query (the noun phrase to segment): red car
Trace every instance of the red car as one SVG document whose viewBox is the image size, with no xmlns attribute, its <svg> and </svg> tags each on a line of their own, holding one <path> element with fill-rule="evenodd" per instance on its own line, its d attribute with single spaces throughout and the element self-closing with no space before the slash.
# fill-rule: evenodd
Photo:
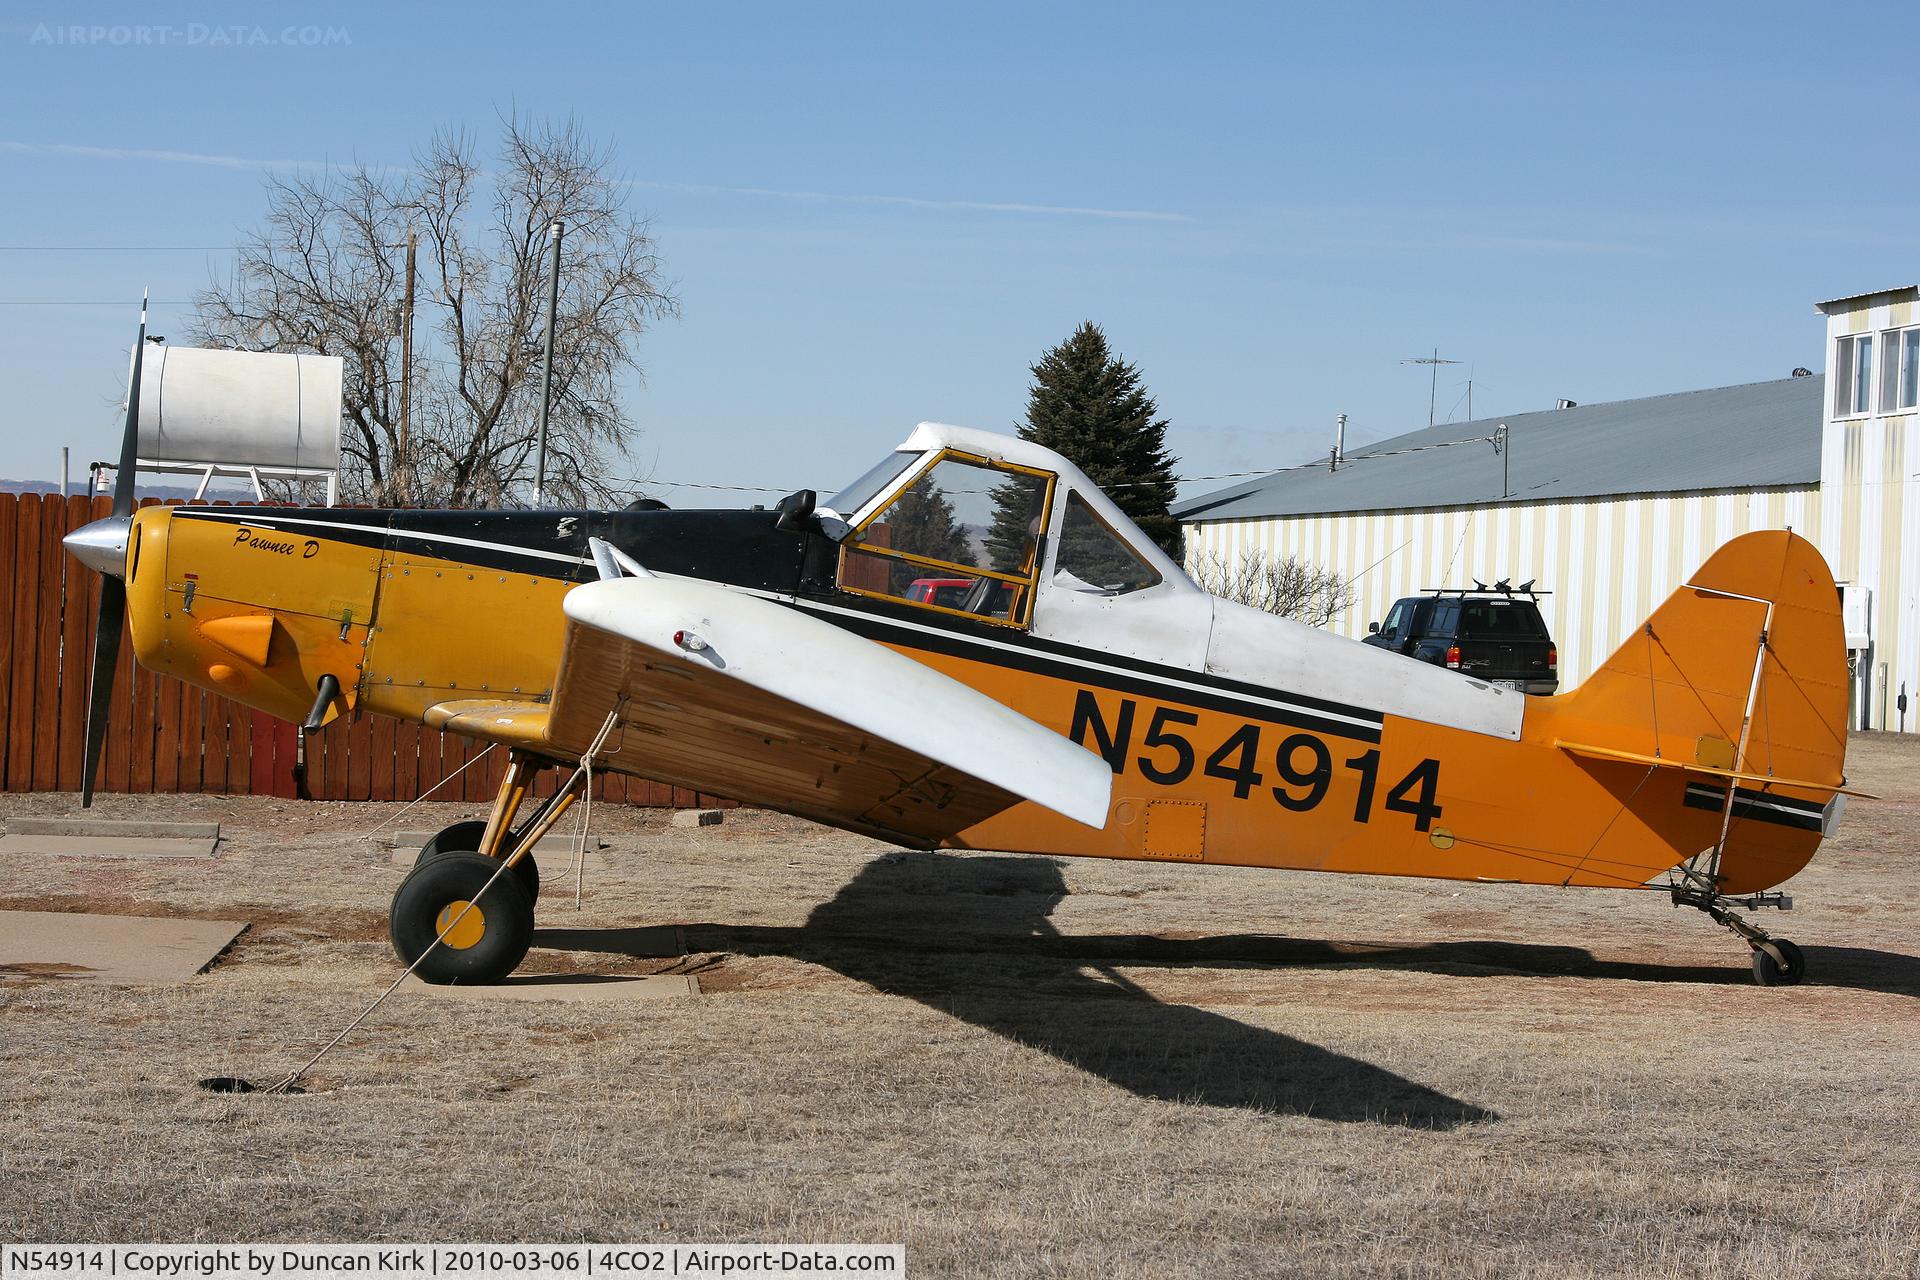
<svg viewBox="0 0 1920 1280">
<path fill-rule="evenodd" d="M 1014 587 L 1007 583 L 997 583 L 989 599 L 979 592 L 980 580 L 973 578 L 920 578 L 910 583 L 904 598 L 913 602 L 995 617 L 1006 617 L 1012 601 Z"/>
<path fill-rule="evenodd" d="M 914 581 L 909 585 L 905 598 L 913 602 L 953 609 L 963 609 L 966 598 L 976 579 L 968 578 L 922 578 Z"/>
</svg>

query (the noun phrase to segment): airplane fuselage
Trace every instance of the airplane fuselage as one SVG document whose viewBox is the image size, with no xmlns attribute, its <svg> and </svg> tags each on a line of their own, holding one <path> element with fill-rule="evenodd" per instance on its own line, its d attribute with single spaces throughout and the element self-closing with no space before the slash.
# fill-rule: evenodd
<svg viewBox="0 0 1920 1280">
<path fill-rule="evenodd" d="M 1632 716 L 1578 695 L 1497 703 L 1468 729 L 1393 711 L 1397 681 L 1463 678 L 1363 646 L 1265 617 L 1212 612 L 1185 661 L 1146 658 L 1092 638 L 1067 640 L 840 588 L 841 546 L 818 531 L 781 532 L 772 513 L 736 511 L 468 512 L 185 507 L 142 511 L 127 566 L 134 639 L 141 663 L 290 720 L 307 716 L 319 677 L 334 674 L 343 692 L 329 714 L 381 714 L 420 722 L 451 701 L 497 698 L 537 704 L 552 700 L 565 627 L 560 601 L 575 586 L 598 577 L 587 541 L 599 537 L 657 575 L 699 579 L 767 598 L 888 647 L 979 691 L 1102 757 L 1114 773 L 1110 820 L 1098 830 L 1031 803 L 1018 804 L 939 841 L 958 848 L 1504 881 L 1638 888 L 1721 835 L 1726 793 L 1684 772 L 1570 757 L 1565 741 L 1619 743 Z M 1802 867 L 1818 842 L 1824 795 L 1744 786 L 1735 796 L 1742 837 L 1727 867 L 1729 893 L 1776 884 Z M 666 751 L 608 766 L 666 782 L 712 790 Z M 1293 653 L 1290 681 L 1260 680 L 1264 645 Z M 1744 683 L 1752 652 L 1732 656 L 1730 680 Z M 490 737 L 483 723 L 461 721 L 459 731 Z"/>
</svg>

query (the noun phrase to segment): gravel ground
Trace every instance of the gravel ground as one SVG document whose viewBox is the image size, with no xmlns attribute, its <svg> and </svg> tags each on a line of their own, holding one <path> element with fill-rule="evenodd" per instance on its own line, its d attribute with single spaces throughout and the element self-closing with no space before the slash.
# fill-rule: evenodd
<svg viewBox="0 0 1920 1280">
<path fill-rule="evenodd" d="M 114 988 L 17 973 L 0 984 L 0 1240 L 85 1241 L 904 1240 L 916 1275 L 1910 1276 L 1920 1272 L 1920 952 L 1903 907 L 1920 893 L 1920 743 L 1863 735 L 1849 757 L 1853 783 L 1873 792 L 1790 889 L 1799 909 L 1764 921 L 1806 949 L 1810 980 L 1800 988 L 1756 988 L 1736 938 L 1653 895 L 1002 856 L 913 854 L 769 813 L 732 812 L 721 827 L 677 829 L 662 814 L 597 808 L 593 828 L 608 844 L 576 911 L 563 861 L 548 860 L 531 970 L 549 973 L 695 973 L 703 994 L 652 1003 L 476 1001 L 403 990 L 319 1065 L 303 1097 L 213 1096 L 193 1088 L 202 1076 L 281 1077 L 363 1009 L 398 972 L 385 941 L 385 904 L 405 871 L 363 834 L 399 808 L 217 797 L 104 797 L 96 815 L 222 822 L 217 858 L 171 863 L 5 858 L 0 908 L 244 918 L 253 926 L 209 972 L 181 986 Z M 74 814 L 74 796 L 5 796 L 0 816 Z M 476 815 L 470 806 L 421 806 L 400 824 L 418 830 Z M 660 924 L 682 926 L 686 956 L 649 953 Z"/>
</svg>

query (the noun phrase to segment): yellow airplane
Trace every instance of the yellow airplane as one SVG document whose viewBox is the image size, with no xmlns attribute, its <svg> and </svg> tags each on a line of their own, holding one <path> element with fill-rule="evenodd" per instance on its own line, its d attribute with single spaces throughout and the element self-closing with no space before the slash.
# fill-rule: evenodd
<svg viewBox="0 0 1920 1280">
<path fill-rule="evenodd" d="M 1805 958 L 1735 910 L 1792 904 L 1772 889 L 1804 867 L 1844 807 L 1846 673 L 1837 589 L 1818 551 L 1792 532 L 1751 533 L 1723 545 L 1580 687 L 1534 698 L 1206 595 L 1068 460 L 1030 442 L 964 428 L 923 423 L 892 455 L 822 505 L 805 490 L 764 511 L 467 511 L 174 507 L 132 511 L 132 408 L 114 515 L 73 533 L 68 548 L 104 575 L 85 770 L 90 800 L 123 609 L 142 665 L 313 729 L 341 715 L 393 715 L 508 747 L 511 761 L 489 818 L 440 832 L 392 899 L 391 937 L 398 956 L 433 983 L 499 981 L 528 950 L 539 881 L 531 848 L 580 794 L 591 766 L 734 798 L 904 845 L 1654 891 L 1706 912 L 1748 942 L 1761 984 L 1798 982 Z M 528 802 L 536 772 L 574 766 L 552 799 Z"/>
</svg>

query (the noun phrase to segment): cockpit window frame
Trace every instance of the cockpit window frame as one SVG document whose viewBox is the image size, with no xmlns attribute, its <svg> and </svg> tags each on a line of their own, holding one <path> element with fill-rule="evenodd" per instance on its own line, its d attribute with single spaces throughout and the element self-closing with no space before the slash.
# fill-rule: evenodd
<svg viewBox="0 0 1920 1280">
<path fill-rule="evenodd" d="M 985 624 L 1021 630 L 1030 629 L 1037 585 L 1050 553 L 1048 532 L 1052 521 L 1059 485 L 1059 473 L 952 448 L 929 450 L 920 464 L 910 466 L 842 538 L 836 581 L 837 588 L 848 593 Z M 866 531 L 893 505 L 903 491 L 947 459 L 991 470 L 1032 477 L 1043 481 L 1044 489 L 1038 532 L 1029 570 L 1024 574 L 1011 574 L 995 569 L 959 564 L 918 554 L 863 544 Z M 1015 587 L 1016 600 L 1005 616 L 993 616 L 910 599 L 847 584 L 847 557 L 853 553 L 878 556 L 953 575 L 1003 582 Z"/>
<path fill-rule="evenodd" d="M 1095 598 L 1114 599 L 1156 589 L 1165 584 L 1168 578 L 1141 551 L 1133 541 L 1125 536 L 1076 489 L 1069 488 L 1066 500 L 1061 505 L 1062 514 L 1061 527 L 1051 546 L 1047 578 L 1050 585 L 1063 567 L 1059 562 L 1066 545 L 1067 524 L 1076 503 L 1086 519 L 1093 523 L 1138 566 L 1152 576 L 1152 581 L 1117 591 L 1102 589 L 1081 593 Z"/>
<path fill-rule="evenodd" d="M 877 504 L 887 504 L 904 482 L 911 484 L 918 478 L 932 453 L 925 450 L 897 449 L 833 495 L 822 505 L 831 510 L 844 521 L 852 523 L 862 511 L 878 510 Z M 835 503 L 849 490 L 854 489 L 902 454 L 912 455 L 892 476 L 851 511 L 841 510 Z"/>
</svg>

